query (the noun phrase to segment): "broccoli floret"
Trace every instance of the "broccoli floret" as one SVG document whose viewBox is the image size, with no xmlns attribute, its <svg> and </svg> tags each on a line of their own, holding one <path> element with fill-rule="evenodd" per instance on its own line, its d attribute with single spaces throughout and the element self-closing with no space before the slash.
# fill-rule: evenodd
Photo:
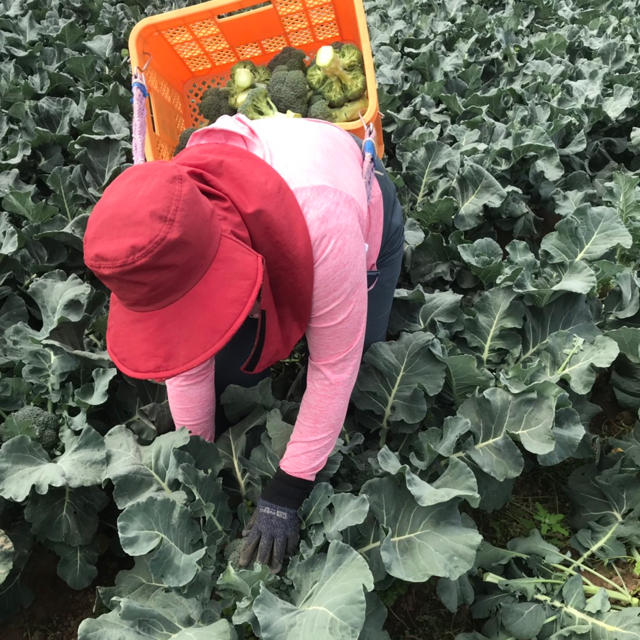
<svg viewBox="0 0 640 640">
<path fill-rule="evenodd" d="M 366 112 L 368 105 L 368 100 L 367 96 L 363 96 L 357 100 L 348 102 L 336 109 L 332 109 L 333 119 L 334 122 L 348 122 L 358 120 L 359 116 L 364 114 Z"/>
<path fill-rule="evenodd" d="M 215 122 L 220 116 L 233 114 L 233 109 L 229 103 L 230 93 L 229 89 L 225 87 L 212 87 L 205 91 L 198 106 L 200 114 L 210 123 Z"/>
<path fill-rule="evenodd" d="M 193 128 L 188 128 L 183 131 L 180 135 L 178 143 L 174 151 L 174 156 L 176 155 L 185 148 L 191 136 L 198 128 L 191 127 Z"/>
<path fill-rule="evenodd" d="M 269 95 L 278 110 L 282 112 L 289 110 L 305 116 L 307 112 L 307 106 L 309 94 L 309 87 L 307 82 L 305 73 L 300 70 L 288 70 L 283 66 L 279 66 L 274 71 L 268 86 Z"/>
<path fill-rule="evenodd" d="M 264 66 L 258 66 L 255 68 L 254 79 L 254 83 L 257 85 L 263 84 L 266 85 L 270 81 L 272 71 L 268 67 Z"/>
<path fill-rule="evenodd" d="M 333 122 L 334 120 L 333 110 L 329 106 L 326 100 L 320 95 L 314 95 L 308 109 L 307 117 L 317 119 Z"/>
<path fill-rule="evenodd" d="M 320 47 L 316 55 L 315 62 L 307 71 L 307 81 L 312 89 L 322 94 L 331 107 L 341 107 L 345 102 L 359 99 L 366 91 L 366 79 L 362 62 L 362 54 L 355 45 L 343 44 L 338 51 L 331 45 Z"/>
<path fill-rule="evenodd" d="M 306 74 L 308 83 L 311 89 L 315 91 L 319 90 L 326 80 L 327 76 L 325 74 L 323 70 L 314 63 L 307 70 Z"/>
<path fill-rule="evenodd" d="M 320 86 L 319 91 L 331 107 L 341 107 L 347 100 L 347 96 L 345 91 L 345 87 L 339 79 L 334 77 L 327 77 L 322 85 Z"/>
<path fill-rule="evenodd" d="M 348 71 L 353 70 L 363 70 L 363 57 L 361 52 L 354 44 L 342 44 L 337 48 L 334 43 L 333 47 L 337 54 L 343 69 Z"/>
<path fill-rule="evenodd" d="M 249 93 L 253 89 L 247 89 L 235 95 L 230 99 L 230 103 L 234 109 L 238 110 L 243 103 L 246 99 Z"/>
<path fill-rule="evenodd" d="M 53 453 L 58 443 L 58 437 L 60 425 L 58 417 L 35 406 L 27 405 L 8 416 L 0 429 L 0 439 L 4 442 L 17 435 L 25 435 L 34 441 L 39 442 L 48 453 Z"/>
<path fill-rule="evenodd" d="M 267 89 L 263 87 L 256 87 L 248 92 L 246 98 L 240 106 L 238 112 L 244 115 L 250 119 L 258 119 L 275 116 L 279 113 L 277 108 L 270 98 Z"/>
<path fill-rule="evenodd" d="M 306 54 L 304 51 L 291 47 L 287 46 L 280 51 L 267 65 L 267 66 L 272 73 L 278 66 L 284 65 L 290 70 L 297 70 L 306 71 L 306 66 L 305 62 Z"/>
<path fill-rule="evenodd" d="M 348 102 L 337 108 L 331 108 L 325 99 L 321 95 L 313 94 L 309 107 L 307 117 L 324 120 L 331 122 L 347 122 L 357 120 L 361 114 L 364 115 L 368 105 L 368 98 L 364 96 L 357 100 Z"/>
<path fill-rule="evenodd" d="M 238 93 L 249 88 L 254 84 L 256 75 L 256 66 L 251 60 L 244 60 L 234 64 L 230 71 L 230 78 L 227 86 L 228 86 L 231 91 Z"/>
</svg>

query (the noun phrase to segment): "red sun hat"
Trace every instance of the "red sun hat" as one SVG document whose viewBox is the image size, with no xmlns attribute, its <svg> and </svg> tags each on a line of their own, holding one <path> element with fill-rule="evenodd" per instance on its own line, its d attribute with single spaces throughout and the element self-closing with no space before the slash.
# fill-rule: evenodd
<svg viewBox="0 0 640 640">
<path fill-rule="evenodd" d="M 126 374 L 136 378 L 166 379 L 198 365 L 221 349 L 244 322 L 256 299 L 263 280 L 263 256 L 222 229 L 217 213 L 234 207 L 221 193 L 218 199 L 203 195 L 190 177 L 186 168 L 170 161 L 154 161 L 128 168 L 109 185 L 90 216 L 84 238 L 84 262 L 112 292 L 107 331 L 107 349 L 116 366 Z M 233 286 L 228 285 L 232 274 Z"/>
</svg>

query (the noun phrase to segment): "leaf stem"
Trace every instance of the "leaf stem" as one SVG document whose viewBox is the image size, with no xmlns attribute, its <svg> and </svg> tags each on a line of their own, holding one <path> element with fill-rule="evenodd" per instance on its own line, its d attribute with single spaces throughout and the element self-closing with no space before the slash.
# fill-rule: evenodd
<svg viewBox="0 0 640 640">
<path fill-rule="evenodd" d="M 357 553 L 364 554 L 371 550 L 380 546 L 380 541 L 378 541 L 357 549 Z"/>
</svg>

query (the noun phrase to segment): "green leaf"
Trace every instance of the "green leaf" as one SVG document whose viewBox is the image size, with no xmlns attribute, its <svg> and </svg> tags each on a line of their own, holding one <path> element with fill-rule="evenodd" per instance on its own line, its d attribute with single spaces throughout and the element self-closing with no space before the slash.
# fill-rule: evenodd
<svg viewBox="0 0 640 640">
<path fill-rule="evenodd" d="M 456 227 L 462 230 L 469 230 L 479 225 L 483 220 L 485 205 L 491 207 L 499 207 L 508 194 L 493 176 L 484 168 L 472 162 L 467 161 L 464 168 L 456 180 L 456 189 L 459 208 L 454 220 Z"/>
<path fill-rule="evenodd" d="M 473 347 L 477 348 L 483 364 L 496 361 L 502 356 L 502 352 L 517 353 L 521 343 L 520 336 L 516 330 L 522 326 L 524 309 L 521 303 L 515 299 L 516 293 L 506 288 L 494 288 L 480 295 L 473 306 L 470 317 L 465 320 L 465 326 L 464 339 Z"/>
<path fill-rule="evenodd" d="M 118 532 L 123 550 L 130 555 L 138 556 L 150 553 L 149 564 L 152 571 L 157 572 L 161 581 L 173 587 L 186 585 L 193 579 L 199 568 L 197 562 L 204 555 L 206 548 L 198 545 L 202 543 L 200 528 L 187 509 L 176 503 L 171 497 L 150 495 L 127 506 L 118 518 Z"/>
<path fill-rule="evenodd" d="M 32 525 L 32 531 L 41 538 L 54 542 L 65 543 L 73 547 L 89 544 L 93 539 L 98 528 L 99 520 L 98 513 L 108 504 L 108 499 L 104 492 L 97 487 L 83 487 L 72 489 L 66 487 L 50 489 L 45 495 L 34 494 L 30 497 L 25 510 L 25 517 Z"/>
<path fill-rule="evenodd" d="M 501 274 L 503 267 L 502 261 L 503 257 L 503 251 L 499 244 L 490 238 L 481 238 L 470 244 L 463 244 L 456 246 L 463 260 L 470 266 L 471 272 L 479 278 L 486 285 L 495 282 Z"/>
<path fill-rule="evenodd" d="M 525 309 L 523 353 L 520 359 L 525 359 L 547 347 L 550 336 L 560 331 L 564 331 L 568 335 L 574 335 L 585 339 L 595 337 L 599 332 L 595 324 L 596 320 L 585 297 L 568 293 L 561 296 L 543 308 L 529 307 Z"/>
<path fill-rule="evenodd" d="M 631 106 L 633 98 L 633 87 L 619 84 L 615 84 L 613 88 L 613 96 L 604 100 L 603 103 L 603 109 L 611 119 L 615 121 L 623 114 L 625 110 Z"/>
<path fill-rule="evenodd" d="M 83 621 L 78 628 L 78 640 L 236 640 L 237 636 L 232 625 L 226 620 L 211 621 L 211 614 L 200 600 L 186 598 L 176 593 L 159 592 L 146 603 L 139 603 L 127 598 L 115 598 L 114 602 L 116 609 L 97 618 L 90 618 Z"/>
<path fill-rule="evenodd" d="M 408 153 L 403 154 L 404 175 L 407 185 L 414 195 L 416 209 L 420 209 L 429 192 L 432 185 L 441 175 L 448 164 L 454 165 L 457 159 L 456 153 L 448 146 L 440 142 L 429 141 Z"/>
<path fill-rule="evenodd" d="M 295 589 L 291 603 L 282 600 L 263 587 L 254 603 L 254 611 L 260 625 L 261 637 L 265 640 L 280 640 L 284 638 L 313 638 L 317 640 L 356 640 L 364 624 L 366 607 L 364 590 L 370 591 L 373 587 L 373 578 L 365 560 L 353 549 L 338 541 L 332 541 L 326 554 L 315 555 L 290 567 L 287 576 L 293 581 Z"/>
<path fill-rule="evenodd" d="M 549 466 L 557 464 L 566 460 L 574 455 L 582 441 L 586 433 L 585 427 L 580 416 L 577 411 L 570 407 L 566 407 L 557 409 L 553 428 L 552 432 L 555 443 L 554 450 L 547 454 L 539 454 L 537 457 L 540 464 L 545 466 Z"/>
<path fill-rule="evenodd" d="M 541 242 L 541 250 L 547 254 L 551 262 L 562 263 L 573 263 L 583 260 L 592 261 L 602 257 L 610 250 L 617 246 L 629 248 L 632 242 L 631 235 L 621 221 L 617 211 L 609 207 L 594 207 L 590 205 L 581 205 L 571 215 L 566 217 L 556 225 L 556 231 L 546 235 Z"/>
<path fill-rule="evenodd" d="M 82 142 L 83 146 L 76 155 L 77 161 L 87 169 L 87 176 L 91 185 L 90 190 L 97 195 L 101 195 L 100 191 L 107 185 L 117 172 L 126 167 L 126 159 L 122 142 L 118 140 L 109 139 L 97 140 L 85 138 Z"/>
<path fill-rule="evenodd" d="M 607 337 L 613 339 L 618 345 L 620 352 L 626 356 L 632 363 L 640 364 L 640 328 L 636 327 L 619 327 L 621 328 L 608 330 L 606 333 Z"/>
<path fill-rule="evenodd" d="M 97 484 L 101 484 L 104 478 L 107 467 L 105 445 L 103 437 L 90 426 L 86 426 L 78 436 L 70 435 L 65 438 L 65 452 L 54 461 L 63 469 L 66 480 L 66 484 L 70 487 L 87 487 Z"/>
<path fill-rule="evenodd" d="M 93 383 L 87 383 L 76 389 L 74 395 L 76 400 L 85 405 L 94 406 L 98 406 L 105 403 L 108 399 L 108 390 L 110 381 L 117 375 L 117 368 L 96 368 L 91 371 Z"/>
<path fill-rule="evenodd" d="M 98 571 L 95 565 L 98 559 L 98 550 L 92 546 L 71 546 L 67 544 L 54 544 L 50 545 L 59 557 L 57 572 L 58 576 L 68 584 L 72 589 L 79 590 L 84 589 L 90 585 L 98 575 Z"/>
<path fill-rule="evenodd" d="M 475 598 L 474 588 L 468 576 L 464 575 L 456 580 L 450 580 L 446 578 L 440 578 L 437 583 L 436 587 L 438 596 L 447 609 L 453 614 L 463 605 L 471 605 Z"/>
<path fill-rule="evenodd" d="M 359 551 L 363 552 L 379 547 L 383 563 L 388 573 L 398 578 L 411 582 L 424 582 L 434 575 L 455 580 L 472 568 L 476 550 L 482 538 L 470 523 L 462 519 L 455 503 L 448 502 L 426 507 L 419 506 L 407 489 L 399 488 L 391 477 L 369 480 L 363 487 L 361 493 L 368 496 L 372 511 L 385 531 L 379 543 L 373 543 Z"/>
<path fill-rule="evenodd" d="M 189 505 L 190 512 L 196 517 L 203 517 L 206 523 L 205 530 L 207 534 L 207 544 L 211 544 L 213 540 L 222 541 L 228 533 L 232 519 L 232 515 L 228 505 L 228 498 L 222 487 L 222 479 L 213 480 L 210 475 L 199 470 L 189 464 L 183 464 L 179 466 L 178 479 L 182 482 L 184 487 L 188 488 L 193 497 Z"/>
<path fill-rule="evenodd" d="M 436 335 L 447 335 L 451 325 L 459 320 L 460 314 L 460 303 L 462 296 L 451 291 L 438 291 L 430 293 L 424 292 L 423 287 L 419 285 L 411 291 L 404 289 L 396 289 L 390 324 L 390 329 L 392 333 L 424 331 L 429 331 Z"/>
<path fill-rule="evenodd" d="M 596 378 L 596 368 L 609 367 L 618 356 L 619 348 L 614 340 L 600 335 L 589 341 L 576 335 L 563 331 L 558 331 L 547 339 L 545 348 L 530 357 L 521 360 L 519 364 L 501 373 L 501 380 L 510 391 L 517 393 L 546 382 L 556 383 L 562 379 L 567 380 L 572 390 L 579 394 L 586 394 L 591 390 Z"/>
<path fill-rule="evenodd" d="M 443 396 L 457 408 L 467 397 L 492 385 L 494 377 L 488 370 L 479 366 L 478 359 L 474 356 L 466 354 L 462 355 L 448 355 L 445 360 L 447 368 Z"/>
<path fill-rule="evenodd" d="M 28 436 L 21 435 L 11 439 L 0 448 L 0 496 L 16 502 L 23 502 L 34 487 L 37 493 L 45 494 L 50 486 L 57 487 L 66 485 L 66 480 L 63 469 L 58 465 L 50 461 L 49 457 L 40 444 L 31 440 Z"/>
<path fill-rule="evenodd" d="M 83 281 L 75 274 L 68 276 L 62 271 L 58 270 L 46 274 L 33 282 L 27 291 L 37 304 L 42 316 L 42 328 L 38 334 L 40 338 L 48 337 L 52 330 L 63 321 L 76 322 L 83 318 L 92 292 L 91 286 Z"/>
<path fill-rule="evenodd" d="M 554 422 L 555 408 L 553 399 L 530 393 L 515 396 L 499 388 L 491 388 L 484 391 L 482 396 L 470 398 L 462 404 L 458 411 L 458 415 L 470 420 L 473 439 L 464 446 L 464 454 L 472 459 L 483 471 L 501 481 L 519 476 L 524 464 L 522 454 L 512 440 L 512 436 L 517 437 L 525 449 L 533 453 L 542 454 L 551 452 L 555 445 L 551 428 Z"/>
<path fill-rule="evenodd" d="M 377 416 L 378 423 L 384 434 L 390 423 L 401 421 L 408 424 L 418 423 L 425 417 L 427 410 L 425 394 L 434 395 L 440 391 L 444 382 L 445 366 L 442 360 L 440 343 L 429 333 L 402 334 L 398 341 L 390 342 L 379 342 L 372 345 L 366 354 L 351 398 L 359 409 L 370 411 Z"/>
<path fill-rule="evenodd" d="M 0 255 L 10 255 L 16 252 L 19 246 L 18 234 L 15 228 L 10 221 L 9 216 L 6 212 L 0 213 Z"/>
<path fill-rule="evenodd" d="M 358 496 L 346 493 L 337 493 L 332 496 L 330 503 L 331 507 L 324 510 L 322 516 L 322 520 L 326 537 L 330 540 L 335 539 L 339 539 L 339 533 L 348 527 L 360 524 L 365 520 L 369 511 L 369 503 L 367 497 L 362 495 Z"/>
<path fill-rule="evenodd" d="M 107 456 L 107 466 L 106 475 L 114 484 L 114 500 L 120 509 L 156 493 L 170 496 L 179 501 L 184 498 L 183 492 L 172 492 L 172 482 L 178 478 L 179 464 L 174 455 L 174 451 L 187 444 L 189 440 L 189 433 L 184 429 L 164 434 L 155 439 L 151 445 L 142 446 L 138 443 L 134 434 L 124 426 L 120 425 L 110 430 L 104 438 Z"/>
<path fill-rule="evenodd" d="M 514 603 L 512 604 L 506 604 L 501 607 L 502 617 L 502 621 L 506 630 L 518 640 L 527 640 L 537 638 L 539 633 L 543 626 L 547 617 L 545 609 L 542 605 L 533 603 Z"/>
<path fill-rule="evenodd" d="M 454 499 L 466 499 L 472 506 L 477 507 L 480 499 L 476 478 L 468 466 L 459 460 L 451 458 L 444 472 L 433 483 L 428 483 L 412 472 L 407 465 L 401 465 L 398 457 L 385 446 L 378 453 L 377 460 L 383 470 L 393 475 L 400 473 L 404 475 L 407 487 L 419 505 L 425 507 L 447 502 Z"/>
</svg>

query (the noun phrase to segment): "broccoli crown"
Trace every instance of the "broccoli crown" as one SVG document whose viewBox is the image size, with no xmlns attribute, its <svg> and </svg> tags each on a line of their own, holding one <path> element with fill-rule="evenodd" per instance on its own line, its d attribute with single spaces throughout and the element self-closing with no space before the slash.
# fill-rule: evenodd
<svg viewBox="0 0 640 640">
<path fill-rule="evenodd" d="M 271 74 L 272 70 L 271 70 L 266 66 L 258 66 L 255 68 L 254 79 L 255 84 L 267 84 L 271 78 Z"/>
<path fill-rule="evenodd" d="M 307 70 L 306 75 L 308 84 L 314 91 L 318 91 L 324 83 L 326 79 L 326 76 L 323 70 L 316 64 L 312 64 Z"/>
<path fill-rule="evenodd" d="M 58 442 L 59 424 L 58 417 L 35 406 L 27 405 L 13 413 L 7 418 L 0 429 L 0 435 L 3 442 L 5 442 L 11 438 L 18 435 L 26 435 L 31 439 L 40 443 L 45 450 L 50 453 L 54 450 Z"/>
<path fill-rule="evenodd" d="M 306 53 L 303 51 L 292 47 L 286 46 L 266 65 L 272 73 L 277 67 L 282 65 L 287 67 L 290 70 L 298 70 L 305 71 L 306 67 L 305 63 Z"/>
<path fill-rule="evenodd" d="M 366 90 L 366 77 L 364 71 L 361 51 L 355 45 L 343 44 L 338 47 L 330 44 L 319 48 L 314 62 L 307 71 L 307 80 L 311 88 L 322 95 L 331 107 L 340 107 L 346 102 L 356 100 L 363 96 Z"/>
<path fill-rule="evenodd" d="M 265 87 L 256 87 L 248 92 L 246 98 L 240 106 L 238 112 L 244 115 L 250 119 L 259 119 L 274 116 L 278 114 L 278 110 L 276 106 L 269 97 L 269 93 Z"/>
<path fill-rule="evenodd" d="M 251 87 L 255 81 L 257 67 L 251 60 L 244 60 L 234 64 L 230 71 L 230 78 L 227 86 L 228 86 L 231 91 L 238 93 Z"/>
<path fill-rule="evenodd" d="M 229 102 L 230 92 L 228 88 L 224 87 L 212 87 L 205 91 L 198 106 L 200 114 L 211 123 L 218 119 L 221 115 L 229 115 L 233 114 L 233 109 Z"/>
<path fill-rule="evenodd" d="M 363 57 L 361 52 L 354 44 L 341 44 L 339 47 L 333 46 L 337 53 L 338 58 L 343 69 L 348 71 L 353 70 L 363 70 Z"/>
<path fill-rule="evenodd" d="M 269 95 L 278 110 L 282 112 L 289 110 L 305 116 L 307 112 L 307 106 L 309 94 L 309 86 L 307 82 L 305 73 L 300 70 L 289 70 L 282 66 L 278 66 L 273 72 L 268 87 Z"/>
<path fill-rule="evenodd" d="M 344 86 L 338 78 L 332 77 L 327 77 L 322 85 L 320 86 L 319 91 L 328 103 L 330 107 L 341 107 L 347 100 Z"/>
<path fill-rule="evenodd" d="M 314 95 L 308 109 L 307 117 L 334 122 L 333 110 L 329 106 L 326 100 L 320 95 Z"/>
<path fill-rule="evenodd" d="M 197 129 L 192 127 L 193 128 L 188 128 L 183 131 L 180 135 L 178 143 L 174 151 L 174 155 L 176 155 L 185 148 L 188 142 L 190 137 Z"/>
</svg>

